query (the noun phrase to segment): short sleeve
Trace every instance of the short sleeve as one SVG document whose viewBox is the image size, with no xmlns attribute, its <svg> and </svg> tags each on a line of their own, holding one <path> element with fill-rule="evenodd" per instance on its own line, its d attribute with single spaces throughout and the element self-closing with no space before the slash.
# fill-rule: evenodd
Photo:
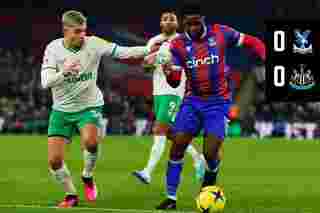
<svg viewBox="0 0 320 213">
<path fill-rule="evenodd" d="M 220 25 L 220 28 L 224 35 L 227 46 L 233 47 L 238 46 L 242 45 L 241 44 L 242 33 L 228 26 L 222 25 Z"/>
</svg>

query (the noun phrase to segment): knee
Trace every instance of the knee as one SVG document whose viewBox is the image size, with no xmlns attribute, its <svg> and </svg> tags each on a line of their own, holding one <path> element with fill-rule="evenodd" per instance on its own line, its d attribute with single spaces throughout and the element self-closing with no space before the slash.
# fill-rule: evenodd
<svg viewBox="0 0 320 213">
<path fill-rule="evenodd" d="M 181 147 L 176 147 L 173 149 L 171 149 L 170 156 L 170 160 L 178 161 L 183 159 L 184 157 L 185 149 L 184 149 Z"/>
<path fill-rule="evenodd" d="M 92 153 L 96 153 L 98 148 L 98 141 L 96 140 L 91 140 L 89 141 L 85 141 L 85 148 L 88 152 Z"/>
<path fill-rule="evenodd" d="M 223 146 L 218 146 L 218 145 L 214 147 L 213 147 L 210 149 L 206 149 L 204 152 L 205 159 L 208 161 L 217 160 L 221 160 L 223 157 Z"/>
<path fill-rule="evenodd" d="M 48 160 L 49 168 L 51 168 L 53 170 L 57 170 L 61 168 L 62 168 L 63 164 L 63 159 L 59 156 L 54 156 L 49 159 Z"/>
<path fill-rule="evenodd" d="M 221 159 L 219 160 L 223 159 L 223 154 L 224 152 L 223 145 L 221 145 L 218 150 L 218 159 Z"/>
<path fill-rule="evenodd" d="M 177 134 L 173 139 L 173 142 L 171 146 L 170 153 L 170 159 L 173 160 L 182 160 L 184 157 L 185 151 L 192 139 L 193 138 L 185 135 L 181 135 Z"/>
<path fill-rule="evenodd" d="M 152 129 L 153 134 L 155 135 L 159 135 L 159 129 L 157 125 L 154 125 Z"/>
<path fill-rule="evenodd" d="M 173 141 L 174 139 L 173 133 L 171 129 L 172 128 L 168 128 L 168 132 L 167 130 L 166 135 L 167 139 Z"/>
<path fill-rule="evenodd" d="M 97 152 L 97 148 L 99 141 L 98 136 L 93 134 L 85 134 L 87 135 L 83 135 L 81 139 L 84 146 L 83 148 L 85 148 L 88 152 L 92 153 L 96 153 Z"/>
<path fill-rule="evenodd" d="M 152 130 L 154 135 L 166 135 L 168 131 L 168 127 L 165 125 L 158 124 L 156 123 L 153 127 L 153 128 Z"/>
</svg>

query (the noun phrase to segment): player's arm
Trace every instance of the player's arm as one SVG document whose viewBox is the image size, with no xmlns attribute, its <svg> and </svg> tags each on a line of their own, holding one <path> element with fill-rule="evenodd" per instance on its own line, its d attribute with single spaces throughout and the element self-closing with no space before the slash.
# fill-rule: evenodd
<svg viewBox="0 0 320 213">
<path fill-rule="evenodd" d="M 104 55 L 110 56 L 115 59 L 121 60 L 128 59 L 142 59 L 147 55 L 149 51 L 147 47 L 145 46 L 137 46 L 129 47 L 121 46 L 113 42 L 109 42 L 100 38 L 96 37 L 95 38 L 95 39 L 99 47 L 101 54 Z"/>
<path fill-rule="evenodd" d="M 47 47 L 44 54 L 43 61 L 41 68 L 41 84 L 43 88 L 48 88 L 56 86 L 60 84 L 64 81 L 64 77 L 65 77 L 63 72 L 58 72 L 58 69 L 55 56 L 49 46 L 47 46 Z"/>
<path fill-rule="evenodd" d="M 157 62 L 158 51 L 159 51 L 161 45 L 155 45 L 155 43 L 154 38 L 152 39 L 150 39 L 147 44 L 147 49 L 149 50 L 149 54 L 146 56 L 144 58 L 142 62 L 143 69 L 147 72 L 150 72 L 155 70 L 157 66 L 161 66 Z"/>
<path fill-rule="evenodd" d="M 154 41 L 153 43 L 152 39 L 150 40 L 149 40 L 146 46 L 146 47 L 148 54 L 142 57 L 135 58 L 131 58 L 127 59 L 128 58 L 122 59 L 115 59 L 120 62 L 131 65 L 142 65 L 143 69 L 147 72 L 153 71 L 156 67 L 156 60 L 155 60 L 159 47 L 153 45 Z"/>
<path fill-rule="evenodd" d="M 246 48 L 250 50 L 264 62 L 266 58 L 266 50 L 264 42 L 259 39 L 259 38 L 243 33 L 241 33 L 237 31 L 232 28 L 226 26 L 222 26 L 227 42 L 229 46 L 235 46 L 242 47 Z M 265 83 L 264 84 L 265 76 L 265 67 L 260 67 L 263 69 L 255 69 L 255 73 L 258 77 L 259 75 L 258 82 L 258 86 L 263 88 Z M 260 73 L 256 72 L 258 71 L 262 72 Z"/>
<path fill-rule="evenodd" d="M 183 70 L 181 57 L 176 47 L 174 42 L 170 42 L 170 43 L 167 42 L 162 45 L 159 50 L 157 56 L 157 63 L 161 64 L 164 73 L 165 73 L 168 84 L 174 88 L 178 87 L 180 83 L 182 75 Z"/>
<path fill-rule="evenodd" d="M 64 78 L 70 75 L 77 75 L 81 69 L 80 62 L 77 60 L 68 59 L 64 60 L 63 64 L 63 68 L 62 71 L 58 70 L 58 66 L 56 60 L 55 53 L 54 55 L 53 51 L 50 46 L 47 46 L 47 47 L 44 54 L 43 61 L 41 68 L 41 84 L 43 88 L 49 88 L 54 87 L 61 84 L 64 80 Z"/>
<path fill-rule="evenodd" d="M 261 59 L 265 62 L 266 56 L 266 50 L 264 42 L 258 38 L 254 36 L 236 31 L 236 30 L 227 26 L 222 26 L 222 29 L 225 35 L 226 41 L 229 47 L 230 46 L 235 46 L 248 48 L 250 50 Z"/>
</svg>

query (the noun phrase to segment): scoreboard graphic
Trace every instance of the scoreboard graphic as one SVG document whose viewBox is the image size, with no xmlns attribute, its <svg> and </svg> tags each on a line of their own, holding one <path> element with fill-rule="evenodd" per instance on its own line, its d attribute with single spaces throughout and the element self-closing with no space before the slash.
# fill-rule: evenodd
<svg viewBox="0 0 320 213">
<path fill-rule="evenodd" d="M 266 63 L 266 97 L 269 102 L 305 102 L 320 101 L 320 22 L 314 21 L 270 21 L 266 23 L 267 58 Z"/>
</svg>

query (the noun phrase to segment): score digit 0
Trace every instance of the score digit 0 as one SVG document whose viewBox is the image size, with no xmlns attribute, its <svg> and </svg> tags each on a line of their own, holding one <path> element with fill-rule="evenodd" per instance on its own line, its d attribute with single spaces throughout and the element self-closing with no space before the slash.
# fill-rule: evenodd
<svg viewBox="0 0 320 213">
<path fill-rule="evenodd" d="M 277 52 L 283 52 L 285 49 L 285 32 L 283 31 L 277 30 L 279 31 L 274 31 L 274 42 L 273 47 L 274 45 L 274 51 Z"/>
<path fill-rule="evenodd" d="M 275 87 L 281 87 L 285 86 L 285 67 L 280 65 L 278 65 L 274 67 L 274 80 L 273 82 Z M 280 73 L 280 77 L 279 75 Z"/>
</svg>

